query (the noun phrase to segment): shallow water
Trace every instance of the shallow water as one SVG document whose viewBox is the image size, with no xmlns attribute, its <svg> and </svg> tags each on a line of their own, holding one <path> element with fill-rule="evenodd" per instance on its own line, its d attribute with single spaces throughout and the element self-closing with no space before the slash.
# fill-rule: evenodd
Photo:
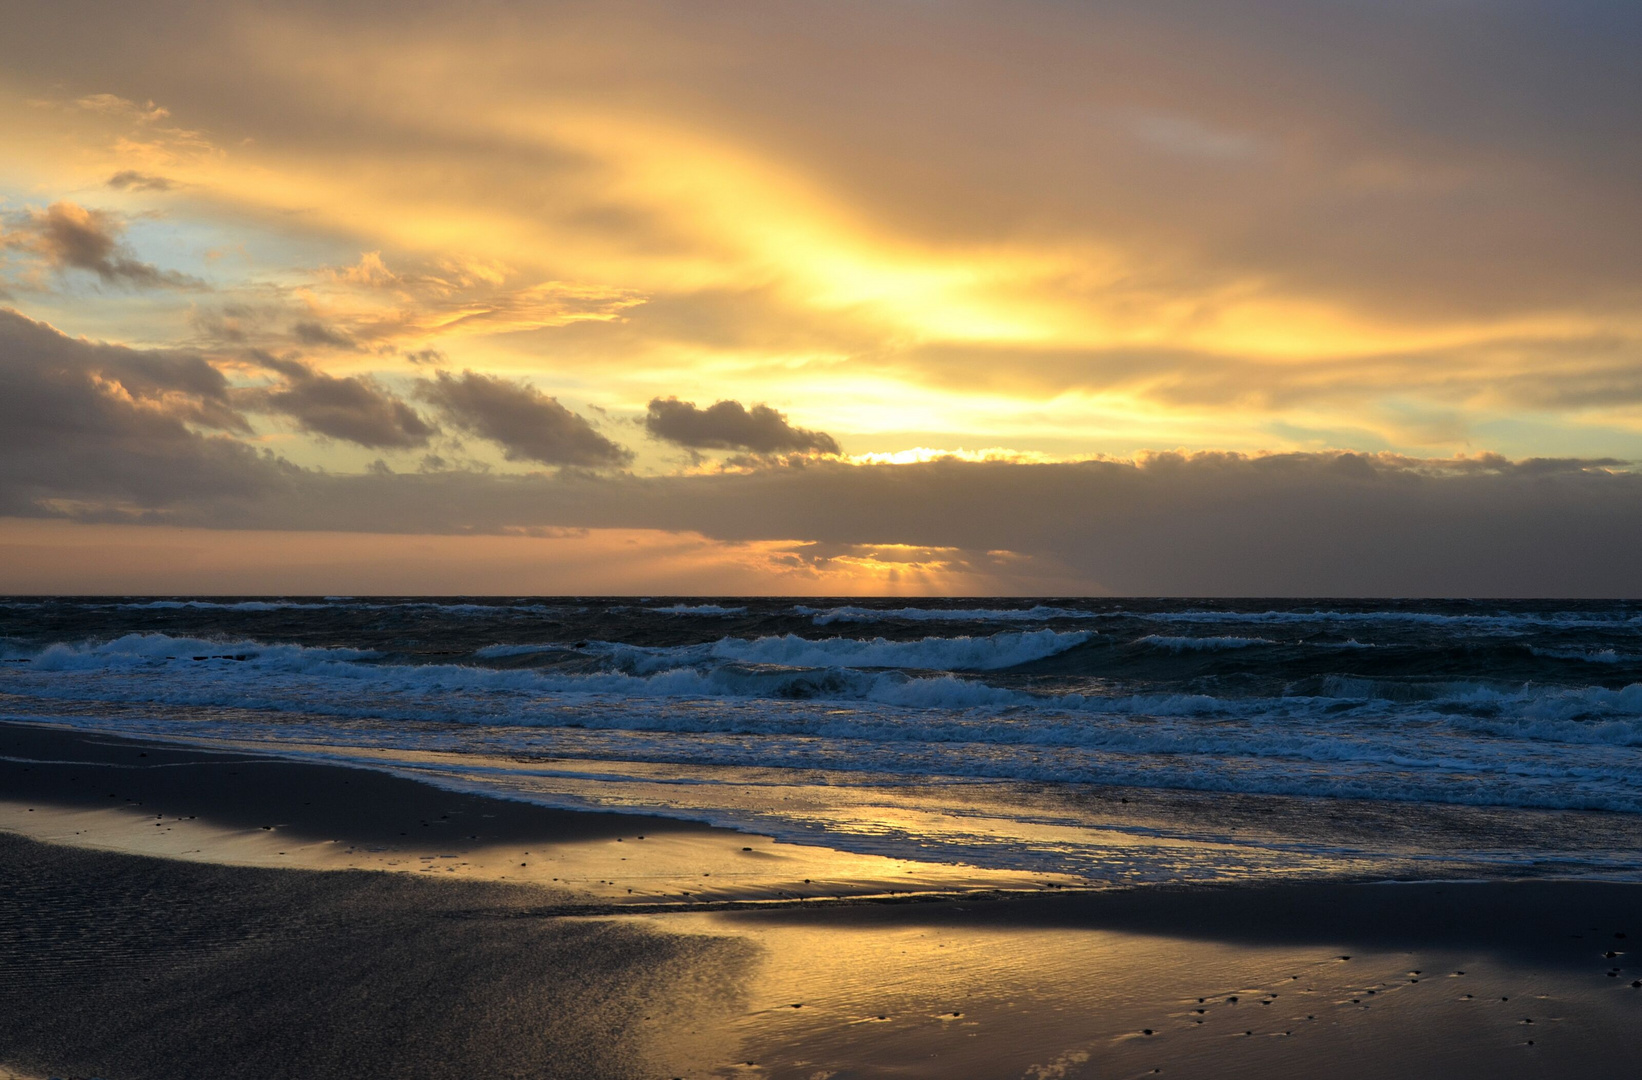
<svg viewBox="0 0 1642 1080">
<path fill-rule="evenodd" d="M 565 805 L 656 810 L 867 853 L 1076 875 L 1097 882 L 1221 880 L 1251 876 L 1642 876 L 1642 605 L 1621 602 L 1337 601 L 578 599 L 17 599 L 0 602 L 0 715 L 130 733 L 277 747 L 306 756 L 360 758 L 445 783 Z"/>
</svg>

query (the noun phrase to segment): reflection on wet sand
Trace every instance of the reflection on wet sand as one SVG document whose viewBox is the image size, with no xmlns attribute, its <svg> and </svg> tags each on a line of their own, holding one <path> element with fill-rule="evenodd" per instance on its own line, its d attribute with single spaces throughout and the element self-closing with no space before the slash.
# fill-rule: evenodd
<svg viewBox="0 0 1642 1080">
<path fill-rule="evenodd" d="M 997 871 L 850 853 L 713 829 L 647 835 L 641 822 L 625 837 L 559 842 L 546 837 L 529 846 L 492 844 L 468 833 L 430 847 L 426 841 L 377 844 L 340 839 L 316 840 L 286 833 L 279 825 L 232 829 L 192 815 L 178 817 L 131 808 L 78 808 L 0 801 L 0 829 L 42 841 L 92 849 L 236 866 L 402 872 L 547 886 L 575 892 L 582 903 L 598 902 L 618 907 L 688 906 L 743 902 L 812 901 L 985 891 L 1034 891 L 1083 885 L 1067 876 Z"/>
<path fill-rule="evenodd" d="M 127 1077 L 320 1075 L 381 1076 L 533 1075 L 823 1078 L 899 1077 L 1052 1079 L 1173 1074 L 1263 1077 L 1621 1075 L 1642 1052 L 1642 979 L 1626 951 L 1642 920 L 1636 885 L 1547 881 L 1404 885 L 1332 882 L 1090 890 L 1078 881 L 828 850 L 667 818 L 567 811 L 444 789 L 383 772 L 43 729 L 0 726 L 0 832 L 3 845 L 0 1058 L 25 1070 Z"/>
<path fill-rule="evenodd" d="M 749 986 L 747 1012 L 731 1025 L 738 1039 L 737 1061 L 721 1063 L 714 1076 L 817 1077 L 1108 1077 L 1171 1073 L 1202 1076 L 1408 1076 L 1595 1075 L 1618 1067 L 1642 1049 L 1639 995 L 1605 980 L 1592 962 L 1583 970 L 1528 964 L 1488 949 L 1378 948 L 1341 954 L 1322 944 L 1290 941 L 1257 945 L 1103 929 L 1097 916 L 1081 929 L 975 924 L 958 903 L 904 917 L 848 919 L 713 915 L 682 918 L 747 934 L 762 946 L 762 960 Z"/>
</svg>

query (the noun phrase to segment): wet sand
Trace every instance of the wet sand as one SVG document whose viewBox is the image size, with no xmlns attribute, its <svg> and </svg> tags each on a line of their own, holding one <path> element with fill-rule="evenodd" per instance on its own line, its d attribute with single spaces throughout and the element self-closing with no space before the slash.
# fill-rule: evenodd
<svg viewBox="0 0 1642 1080">
<path fill-rule="evenodd" d="M 741 981 L 752 951 L 732 938 L 671 934 L 611 921 L 512 917 L 540 899 L 538 888 L 427 880 L 402 875 L 222 867 L 67 848 L 0 835 L 0 1055 L 25 1074 L 109 1078 L 578 1076 L 626 1078 L 659 1074 L 675 1063 L 689 1069 L 697 1056 L 655 1035 L 688 1036 Z"/>
<path fill-rule="evenodd" d="M 1567 881 L 1462 884 L 1314 884 L 1140 889 L 1002 900 L 824 908 L 690 917 L 676 922 L 751 932 L 766 954 L 739 1028 L 745 1075 L 806 1077 L 830 1071 L 837 1077 L 1125 1077 L 1158 1073 L 1222 1077 L 1584 1077 L 1630 1075 L 1642 1054 L 1642 968 L 1630 950 L 1642 916 L 1642 894 L 1633 886 Z"/>
<path fill-rule="evenodd" d="M 480 880 L 543 885 L 623 907 L 677 907 L 716 903 L 897 895 L 979 889 L 1029 891 L 1079 884 L 1078 878 L 970 869 L 793 844 L 674 818 L 611 812 L 570 811 L 457 791 L 375 770 L 275 757 L 229 745 L 185 746 L 0 722 L 0 829 L 73 846 L 240 866 L 407 871 Z"/>
<path fill-rule="evenodd" d="M 1327 883 L 1084 891 L 948 868 L 883 863 L 663 818 L 564 811 L 446 791 L 383 773 L 17 725 L 0 727 L 0 1068 L 22 1076 L 181 1077 L 694 1076 L 1063 1078 L 1153 1075 L 1414 1077 L 1627 1075 L 1642 1054 L 1642 970 L 1630 952 L 1642 929 L 1642 889 L 1630 885 L 1539 881 L 1462 884 Z"/>
</svg>

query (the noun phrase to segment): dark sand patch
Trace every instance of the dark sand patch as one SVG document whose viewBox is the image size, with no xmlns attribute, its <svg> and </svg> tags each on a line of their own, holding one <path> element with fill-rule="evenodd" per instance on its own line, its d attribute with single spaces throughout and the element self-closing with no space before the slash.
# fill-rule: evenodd
<svg viewBox="0 0 1642 1080">
<path fill-rule="evenodd" d="M 59 807 L 135 807 L 167 817 L 202 816 L 226 828 L 257 829 L 270 825 L 299 841 L 336 840 L 355 845 L 427 844 L 504 845 L 544 839 L 567 842 L 647 835 L 720 833 L 728 838 L 737 834 L 685 820 L 642 815 L 561 810 L 451 791 L 374 770 L 280 759 L 267 754 L 227 752 L 68 729 L 0 722 L 0 795 L 15 802 L 34 799 Z"/>
</svg>

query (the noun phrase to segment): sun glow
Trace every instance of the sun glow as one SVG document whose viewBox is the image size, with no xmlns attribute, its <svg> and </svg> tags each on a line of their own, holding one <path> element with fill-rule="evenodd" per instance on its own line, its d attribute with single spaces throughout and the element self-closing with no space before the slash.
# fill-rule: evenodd
<svg viewBox="0 0 1642 1080">
<path fill-rule="evenodd" d="M 281 384 L 262 357 L 357 381 L 346 390 L 425 411 L 415 389 L 437 369 L 525 381 L 633 454 L 619 459 L 643 476 L 759 470 L 759 453 L 658 443 L 642 426 L 653 398 L 771 406 L 799 428 L 828 433 L 855 464 L 882 467 L 939 460 L 1042 463 L 1131 456 L 1151 446 L 1242 451 L 1347 449 L 1440 456 L 1492 447 L 1518 455 L 1642 456 L 1642 414 L 1629 391 L 1642 328 L 1633 288 L 1597 256 L 1602 235 L 1539 247 L 1520 222 L 1580 213 L 1580 200 L 1541 201 L 1544 175 L 1454 153 L 1439 155 L 1405 131 L 1364 132 L 1284 99 L 1254 107 L 1236 93 L 1160 103 L 1089 65 L 1080 81 L 1039 85 L 1031 65 L 946 72 L 920 44 L 886 66 L 875 51 L 851 50 L 847 74 L 795 38 L 748 49 L 730 42 L 753 25 L 698 36 L 609 13 L 502 33 L 490 25 L 237 11 L 205 51 L 177 53 L 175 79 L 100 74 L 47 84 L 18 68 L 0 81 L 10 123 L 0 135 L 0 274 L 19 309 L 66 332 L 142 347 L 195 350 L 233 378 L 238 401 Z M 311 468 L 528 472 L 545 464 L 437 424 L 363 443 L 266 414 L 239 436 Z M 45 246 L 29 222 L 55 204 L 107 225 L 105 261 Z"/>
</svg>

